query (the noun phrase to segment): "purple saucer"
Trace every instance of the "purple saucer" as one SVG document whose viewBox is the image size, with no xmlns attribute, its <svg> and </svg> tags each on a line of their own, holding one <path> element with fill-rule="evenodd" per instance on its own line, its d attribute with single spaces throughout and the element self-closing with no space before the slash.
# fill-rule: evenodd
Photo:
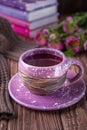
<svg viewBox="0 0 87 130">
<path fill-rule="evenodd" d="M 78 102 L 85 94 L 86 87 L 83 79 L 81 79 L 73 84 L 72 85 L 64 86 L 56 92 L 52 94 L 44 96 L 37 95 L 30 93 L 30 92 L 21 82 L 19 78 L 19 77 L 18 73 L 14 75 L 10 81 L 8 87 L 9 92 L 11 97 L 18 103 L 26 107 L 37 110 L 56 110 L 65 108 L 70 106 Z M 70 71 L 69 73 L 70 77 L 72 77 L 72 73 Z"/>
</svg>

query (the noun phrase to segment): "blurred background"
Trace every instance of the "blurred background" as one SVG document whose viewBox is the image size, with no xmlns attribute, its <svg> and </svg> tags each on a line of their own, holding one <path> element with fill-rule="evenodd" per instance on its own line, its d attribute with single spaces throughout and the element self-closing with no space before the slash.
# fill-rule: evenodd
<svg viewBox="0 0 87 130">
<path fill-rule="evenodd" d="M 61 14 L 69 14 L 77 12 L 86 11 L 87 11 L 87 0 L 58 0 L 59 4 L 58 10 L 60 13 Z"/>
</svg>

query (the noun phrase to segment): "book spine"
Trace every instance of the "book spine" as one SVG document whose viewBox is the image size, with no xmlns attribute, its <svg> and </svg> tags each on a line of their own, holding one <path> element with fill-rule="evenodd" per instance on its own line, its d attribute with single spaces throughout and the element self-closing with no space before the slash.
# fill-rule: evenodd
<svg viewBox="0 0 87 130">
<path fill-rule="evenodd" d="M 0 0 L 0 4 L 4 5 L 9 7 L 16 8 L 23 11 L 29 11 L 36 8 L 36 9 L 39 8 L 45 7 L 48 6 L 55 4 L 58 4 L 58 1 L 56 0 L 51 1 L 49 0 L 30 0 L 23 2 L 25 1 L 13 0 Z"/>
<path fill-rule="evenodd" d="M 32 30 L 25 28 L 22 27 L 18 25 L 12 24 L 11 25 L 12 27 L 15 32 L 19 35 L 23 36 L 27 38 L 34 38 L 34 37 L 36 34 L 41 28 L 39 28 Z M 45 27 L 54 26 L 58 23 L 56 21 L 55 23 L 51 23 L 48 25 L 42 26 Z"/>
<path fill-rule="evenodd" d="M 19 35 L 23 36 L 27 38 L 30 38 L 30 30 L 26 28 L 24 28 L 20 26 L 14 25 L 16 24 L 11 24 L 12 29 Z"/>
<path fill-rule="evenodd" d="M 1 4 L 15 8 L 20 8 L 21 6 L 21 10 L 24 10 L 25 9 L 25 5 L 22 3 L 21 3 L 18 1 L 11 0 L 10 2 L 10 0 L 6 1 L 8 0 L 3 1 L 5 0 L 0 0 L 0 4 Z"/>
<path fill-rule="evenodd" d="M 58 21 L 58 13 L 51 15 L 48 17 L 46 17 L 42 19 L 36 20 L 33 22 L 28 22 L 20 20 L 17 19 L 6 15 L 0 14 L 0 16 L 7 19 L 11 24 L 16 24 L 14 25 L 20 26 L 24 28 L 30 29 L 31 30 L 36 29 L 42 27 L 51 23 L 54 23 Z"/>
<path fill-rule="evenodd" d="M 30 4 L 30 6 L 37 1 L 35 0 L 31 0 L 27 1 L 30 3 L 21 2 L 22 1 L 9 0 L 0 0 L 0 4 L 14 8 L 15 8 L 26 11 L 26 6 L 28 6 Z"/>
<path fill-rule="evenodd" d="M 0 13 L 6 15 L 10 16 L 11 17 L 12 17 L 25 21 L 29 22 L 34 21 L 38 19 L 43 18 L 52 14 L 56 13 L 57 11 L 57 9 L 56 4 L 48 7 L 35 10 L 29 11 L 28 12 L 19 10 L 9 7 L 2 5 L 0 5 Z"/>
<path fill-rule="evenodd" d="M 12 23 L 23 27 L 25 28 L 29 28 L 29 22 L 23 21 L 24 20 L 20 20 L 16 18 L 15 18 L 2 14 L 0 14 L 1 17 L 6 18 L 12 25 Z"/>
<path fill-rule="evenodd" d="M 11 26 L 15 33 L 17 33 L 17 34 L 26 38 L 34 38 L 35 34 L 36 36 L 37 31 L 41 30 L 40 29 L 40 28 L 35 30 L 31 30 L 24 28 L 23 27 L 12 24 L 11 25 Z"/>
<path fill-rule="evenodd" d="M 0 13 L 10 16 L 16 18 L 26 21 L 28 21 L 28 19 L 27 14 L 28 16 L 27 12 L 18 10 L 13 8 L 2 5 L 0 5 Z"/>
</svg>

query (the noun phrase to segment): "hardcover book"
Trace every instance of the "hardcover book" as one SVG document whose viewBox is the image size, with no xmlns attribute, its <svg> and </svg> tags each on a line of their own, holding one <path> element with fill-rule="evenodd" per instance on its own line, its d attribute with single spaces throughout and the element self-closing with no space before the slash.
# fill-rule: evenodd
<svg viewBox="0 0 87 130">
<path fill-rule="evenodd" d="M 27 38 L 34 38 L 36 34 L 41 28 L 36 29 L 34 30 L 30 30 L 26 28 L 23 28 L 23 27 L 12 24 L 11 25 L 12 27 L 15 32 L 19 35 L 23 36 Z M 54 26 L 58 23 L 56 22 L 54 23 L 53 23 L 43 26 L 43 28 L 46 27 L 50 26 Z"/>
<path fill-rule="evenodd" d="M 13 17 L 19 19 L 26 21 L 30 21 L 28 22 L 32 21 L 42 18 L 43 18 L 50 15 L 55 14 L 57 11 L 57 4 L 54 4 L 50 6 L 47 6 L 43 8 L 34 9 L 29 11 L 24 11 L 20 10 L 10 7 L 4 5 L 0 5 L 0 13 L 3 14 Z"/>
<path fill-rule="evenodd" d="M 0 14 L 1 17 L 5 18 L 12 24 L 16 26 L 20 26 L 24 28 L 32 30 L 38 28 L 39 28 L 43 26 L 51 23 L 59 21 L 58 20 L 58 13 L 51 15 L 47 17 L 36 20 L 32 22 L 28 22 L 17 19 L 3 14 Z"/>
<path fill-rule="evenodd" d="M 31 11 L 29 10 L 40 8 L 47 6 L 50 6 L 57 3 L 58 4 L 57 0 L 51 0 L 53 1 L 49 0 L 0 0 L 0 4 L 11 7 L 16 8 L 18 8 L 20 10 Z"/>
</svg>

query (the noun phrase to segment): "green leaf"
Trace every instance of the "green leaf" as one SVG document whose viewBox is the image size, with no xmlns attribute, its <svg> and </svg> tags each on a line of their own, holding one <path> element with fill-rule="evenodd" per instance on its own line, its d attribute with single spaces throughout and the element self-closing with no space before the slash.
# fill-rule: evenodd
<svg viewBox="0 0 87 130">
<path fill-rule="evenodd" d="M 64 51 L 64 54 L 69 57 L 73 57 L 75 54 L 71 49 L 67 49 L 69 50 Z"/>
</svg>

